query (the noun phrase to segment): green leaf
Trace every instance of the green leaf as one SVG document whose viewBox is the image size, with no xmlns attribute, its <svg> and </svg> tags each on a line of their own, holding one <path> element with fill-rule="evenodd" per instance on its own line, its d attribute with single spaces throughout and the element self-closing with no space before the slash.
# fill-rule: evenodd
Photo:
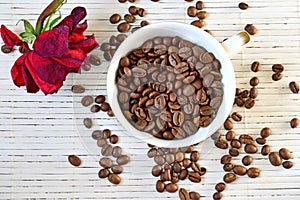
<svg viewBox="0 0 300 200">
<path fill-rule="evenodd" d="M 28 44 L 33 44 L 33 43 L 36 38 L 36 36 L 32 33 L 27 32 L 23 32 L 19 34 L 20 37 L 22 41 L 26 42 Z"/>
<path fill-rule="evenodd" d="M 19 20 L 24 22 L 25 32 L 32 33 L 34 34 L 35 31 L 33 26 L 32 26 L 28 20 L 23 19 Z"/>
<path fill-rule="evenodd" d="M 56 26 L 56 24 L 62 17 L 60 10 L 59 12 L 59 16 L 54 19 L 50 22 L 50 29 L 52 29 L 55 24 Z"/>
<path fill-rule="evenodd" d="M 55 13 L 51 14 L 47 19 L 47 21 L 45 25 L 42 30 L 42 32 L 44 31 L 51 30 L 56 23 L 62 18 L 61 13 L 59 10 L 59 16 L 58 16 L 52 20 L 53 17 Z"/>
</svg>

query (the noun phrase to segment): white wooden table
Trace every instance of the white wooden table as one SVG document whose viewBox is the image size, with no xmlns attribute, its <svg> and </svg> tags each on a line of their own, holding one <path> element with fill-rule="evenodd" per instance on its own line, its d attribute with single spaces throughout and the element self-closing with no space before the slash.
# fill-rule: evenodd
<svg viewBox="0 0 300 200">
<path fill-rule="evenodd" d="M 93 95 L 106 94 L 105 78 L 108 63 L 104 62 L 102 65 L 80 75 L 70 75 L 62 88 L 57 94 L 45 96 L 41 93 L 28 95 L 23 88 L 18 88 L 13 85 L 10 75 L 10 69 L 19 54 L 16 52 L 9 55 L 0 54 L 0 199 L 102 199 L 178 199 L 178 193 L 156 193 L 155 188 L 156 179 L 150 173 L 154 162 L 146 156 L 148 149 L 146 144 L 127 135 L 114 118 L 109 118 L 104 114 L 94 115 L 80 105 L 79 101 L 83 95 L 89 94 Z M 239 53 L 232 57 L 237 79 L 237 86 L 244 89 L 249 89 L 248 81 L 253 75 L 260 78 L 258 99 L 254 108 L 249 110 L 234 107 L 233 109 L 243 115 L 243 123 L 235 123 L 235 132 L 246 133 L 256 136 L 264 126 L 272 127 L 273 134 L 267 139 L 273 151 L 277 151 L 282 147 L 286 147 L 293 151 L 294 167 L 290 170 L 271 166 L 266 158 L 259 155 L 255 156 L 254 165 L 262 170 L 260 177 L 255 179 L 240 177 L 223 192 L 224 198 L 229 200 L 252 199 L 300 199 L 300 128 L 291 129 L 288 122 L 294 117 L 300 118 L 300 94 L 292 94 L 288 88 L 288 83 L 293 80 L 300 82 L 300 2 L 296 0 L 281 1 L 255 0 L 248 0 L 249 9 L 242 11 L 237 6 L 239 1 L 205 0 L 205 10 L 210 14 L 206 20 L 206 28 L 212 31 L 215 37 L 220 41 L 240 31 L 248 23 L 253 23 L 258 29 L 258 33 L 252 37 L 250 44 Z M 120 138 L 120 145 L 131 157 L 131 162 L 125 166 L 125 172 L 121 174 L 122 184 L 113 187 L 107 180 L 100 180 L 98 176 L 100 153 L 90 135 L 91 131 L 82 126 L 83 117 L 92 117 L 96 125 L 92 129 L 111 128 Z M 69 0 L 67 5 L 63 5 L 62 14 L 67 15 L 72 8 L 78 5 L 86 6 L 88 13 L 89 33 L 95 33 L 99 42 L 106 41 L 113 34 L 117 34 L 116 26 L 109 23 L 108 18 L 114 13 L 126 14 L 131 3 L 120 4 L 115 0 Z M 208 171 L 199 185 L 184 181 L 178 184 L 203 195 L 202 199 L 212 199 L 215 184 L 221 181 L 224 174 L 219 159 L 226 151 L 215 148 L 211 140 L 197 146 L 201 153 L 200 164 L 206 167 Z M 15 26 L 18 20 L 24 18 L 34 23 L 37 16 L 49 1 L 43 0 L 22 1 L 18 0 L 8 1 L 0 0 L 0 22 L 17 32 L 21 31 L 21 24 Z M 157 3 L 146 0 L 138 0 L 135 4 L 146 9 L 148 13 L 145 19 L 152 23 L 164 20 L 190 23 L 193 19 L 186 15 L 186 8 L 190 5 L 194 5 L 196 1 L 188 3 L 183 0 L 161 0 Z M 271 66 L 276 63 L 282 63 L 285 67 L 283 79 L 277 82 L 271 80 Z M 76 168 L 68 163 L 67 158 L 69 154 L 79 155 L 83 161 L 82 167 Z M 87 89 L 85 94 L 73 95 L 70 90 L 71 86 L 76 83 L 82 83 Z M 250 64 L 256 60 L 262 63 L 262 70 L 257 73 L 250 72 Z M 84 146 L 91 145 L 89 149 Z"/>
</svg>

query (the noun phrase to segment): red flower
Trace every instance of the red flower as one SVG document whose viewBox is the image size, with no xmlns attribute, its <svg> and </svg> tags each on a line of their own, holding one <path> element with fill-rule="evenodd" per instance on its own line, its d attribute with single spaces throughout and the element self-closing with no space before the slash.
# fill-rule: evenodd
<svg viewBox="0 0 300 200">
<path fill-rule="evenodd" d="M 68 73 L 73 72 L 78 72 L 88 53 L 92 51 L 98 44 L 93 35 L 87 36 L 82 35 L 87 28 L 87 23 L 86 21 L 81 24 L 79 24 L 81 20 L 85 18 L 86 14 L 85 8 L 81 7 L 76 7 L 73 11 L 56 26 L 53 29 L 39 33 L 36 38 L 33 44 L 33 50 L 30 49 L 26 43 L 20 40 L 18 36 L 2 25 L 0 30 L 2 38 L 6 46 L 12 48 L 15 46 L 21 46 L 27 50 L 27 52 L 17 59 L 11 70 L 11 75 L 15 85 L 19 87 L 26 85 L 27 92 L 34 93 L 38 92 L 41 89 L 44 94 L 51 94 L 57 92 L 62 85 Z"/>
</svg>

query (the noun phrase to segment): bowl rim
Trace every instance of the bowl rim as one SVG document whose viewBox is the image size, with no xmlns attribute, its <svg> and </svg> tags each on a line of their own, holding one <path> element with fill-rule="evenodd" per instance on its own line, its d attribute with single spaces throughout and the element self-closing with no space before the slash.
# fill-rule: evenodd
<svg viewBox="0 0 300 200">
<path fill-rule="evenodd" d="M 161 147 L 171 147 L 169 148 L 187 146 L 201 142 L 210 136 L 220 128 L 229 115 L 233 105 L 235 94 L 236 84 L 234 71 L 231 60 L 222 45 L 215 38 L 205 31 L 189 24 L 177 22 L 161 22 L 159 23 L 151 24 L 139 29 L 130 35 L 124 40 L 116 51 L 109 66 L 107 76 L 107 90 L 108 100 L 114 113 L 116 118 L 130 136 L 136 137 L 147 143 Z M 138 130 L 129 123 L 125 117 L 118 102 L 117 97 L 118 90 L 115 81 L 116 73 L 120 58 L 124 56 L 134 49 L 139 47 L 148 39 L 158 36 L 171 36 L 169 32 L 172 31 L 173 36 L 177 35 L 182 38 L 190 41 L 201 46 L 199 37 L 195 36 L 201 36 L 201 42 L 205 42 L 209 44 L 204 46 L 209 52 L 212 52 L 222 65 L 221 69 L 223 88 L 223 95 L 222 102 L 215 117 L 209 126 L 205 127 L 200 127 L 195 134 L 182 139 L 167 140 L 154 137 L 152 134 Z M 168 31 L 167 34 L 162 31 Z"/>
</svg>

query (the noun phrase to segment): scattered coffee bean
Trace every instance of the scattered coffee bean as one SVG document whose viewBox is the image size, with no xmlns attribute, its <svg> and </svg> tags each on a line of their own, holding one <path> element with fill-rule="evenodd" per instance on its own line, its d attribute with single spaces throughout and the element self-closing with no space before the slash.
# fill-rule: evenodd
<svg viewBox="0 0 300 200">
<path fill-rule="evenodd" d="M 119 137 L 116 135 L 111 135 L 109 139 L 110 143 L 114 144 L 118 143 Z"/>
<path fill-rule="evenodd" d="M 259 83 L 259 79 L 256 77 L 252 77 L 254 78 L 251 78 L 249 82 L 252 87 L 253 85 L 253 87 L 258 85 Z"/>
<path fill-rule="evenodd" d="M 252 24 L 247 24 L 244 29 L 246 30 L 244 31 L 247 31 L 250 35 L 254 35 L 258 32 L 257 31 L 256 27 Z"/>
<path fill-rule="evenodd" d="M 160 176 L 162 174 L 162 170 L 163 170 L 161 166 L 162 165 L 155 165 L 152 169 L 152 175 L 156 177 Z"/>
<path fill-rule="evenodd" d="M 281 158 L 278 152 L 271 152 L 269 155 L 269 159 L 270 163 L 274 166 L 280 166 L 282 162 Z"/>
<path fill-rule="evenodd" d="M 93 134 L 91 135 L 93 139 L 97 140 L 102 138 L 103 136 L 102 135 L 102 131 L 100 130 L 95 130 L 91 133 Z"/>
<path fill-rule="evenodd" d="M 122 148 L 119 146 L 115 146 L 114 148 L 113 146 L 112 152 L 112 156 L 116 158 L 120 157 L 122 154 Z"/>
<path fill-rule="evenodd" d="M 103 137 L 103 138 L 108 139 L 106 138 L 110 138 L 111 134 L 111 131 L 109 129 L 105 129 L 102 131 Z"/>
<path fill-rule="evenodd" d="M 291 161 L 284 161 L 282 164 L 283 167 L 287 169 L 289 169 L 293 167 L 293 162 Z"/>
<path fill-rule="evenodd" d="M 243 166 L 239 165 L 235 165 L 233 169 L 233 172 L 238 175 L 242 176 L 246 174 L 247 173 L 247 169 Z"/>
<path fill-rule="evenodd" d="M 97 141 L 97 146 L 102 147 L 107 144 L 107 140 L 103 138 L 99 139 Z"/>
<path fill-rule="evenodd" d="M 121 180 L 121 178 L 116 174 L 112 173 L 108 175 L 108 180 L 113 184 L 117 184 L 115 185 L 120 184 Z"/>
<path fill-rule="evenodd" d="M 221 200 L 223 196 L 221 192 L 215 192 L 213 195 L 213 199 L 216 200 Z"/>
<path fill-rule="evenodd" d="M 186 169 L 182 169 L 182 170 L 179 174 L 179 179 L 181 180 L 185 180 L 188 175 L 188 170 Z"/>
<path fill-rule="evenodd" d="M 268 127 L 264 127 L 266 128 L 261 129 L 260 134 L 262 138 L 266 138 L 270 136 L 272 132 L 270 128 Z"/>
<path fill-rule="evenodd" d="M 71 91 L 76 94 L 80 94 L 85 92 L 85 90 L 84 86 L 80 85 L 74 85 L 71 87 Z"/>
<path fill-rule="evenodd" d="M 100 49 L 103 51 L 109 51 L 111 48 L 110 44 L 107 42 L 105 42 L 101 44 Z"/>
<path fill-rule="evenodd" d="M 112 154 L 113 147 L 111 145 L 107 144 L 106 144 L 102 147 L 101 152 L 101 154 L 104 156 L 111 156 Z"/>
<path fill-rule="evenodd" d="M 85 71 L 90 71 L 91 69 L 91 65 L 86 63 L 84 63 L 83 65 L 82 63 L 81 69 L 83 69 Z"/>
<path fill-rule="evenodd" d="M 74 155 L 69 155 L 68 158 L 69 163 L 72 165 L 77 167 L 81 165 L 81 160 L 78 156 Z"/>
<path fill-rule="evenodd" d="M 86 96 L 84 96 L 81 100 L 81 104 L 86 107 L 91 105 L 92 104 L 94 100 L 92 96 L 88 95 Z"/>
<path fill-rule="evenodd" d="M 101 61 L 100 57 L 94 54 L 92 54 L 89 56 L 89 60 L 90 64 L 97 66 L 101 65 Z"/>
<path fill-rule="evenodd" d="M 119 156 L 116 161 L 119 165 L 126 165 L 130 160 L 129 156 L 125 155 L 121 155 L 123 156 Z"/>
<path fill-rule="evenodd" d="M 272 76 L 272 80 L 277 81 L 281 80 L 283 76 L 281 73 L 274 73 Z"/>
<path fill-rule="evenodd" d="M 140 17 L 144 17 L 146 14 L 146 10 L 143 8 L 139 8 L 137 12 Z"/>
<path fill-rule="evenodd" d="M 289 83 L 289 87 L 291 91 L 291 92 L 297 94 L 295 93 L 299 93 L 299 84 L 297 82 L 293 81 Z"/>
<path fill-rule="evenodd" d="M 179 195 L 180 200 L 189 200 L 190 199 L 189 194 L 189 192 L 185 189 L 184 188 L 180 188 L 178 195 Z"/>
<path fill-rule="evenodd" d="M 233 128 L 233 124 L 231 120 L 230 119 L 226 119 L 226 121 L 224 123 L 224 128 L 227 130 L 232 130 Z"/>
<path fill-rule="evenodd" d="M 124 20 L 129 23 L 134 23 L 136 21 L 136 17 L 133 15 L 129 14 L 125 14 L 124 16 Z"/>
<path fill-rule="evenodd" d="M 284 66 L 281 64 L 276 64 L 272 65 L 272 71 L 276 73 L 282 73 L 284 70 Z"/>
<path fill-rule="evenodd" d="M 121 174 L 123 171 L 123 167 L 119 165 L 112 165 L 111 169 L 113 173 L 117 174 Z"/>
<path fill-rule="evenodd" d="M 234 167 L 235 166 L 231 163 L 228 163 L 223 166 L 223 170 L 228 172 L 232 170 Z"/>
<path fill-rule="evenodd" d="M 205 11 L 201 11 L 197 13 L 197 17 L 201 20 L 205 19 L 207 16 L 207 12 Z"/>
<path fill-rule="evenodd" d="M 226 164 L 231 162 L 232 158 L 230 155 L 225 155 L 223 156 L 222 156 L 220 161 L 222 165 L 223 164 Z"/>
<path fill-rule="evenodd" d="M 98 105 L 93 105 L 90 109 L 91 112 L 94 113 L 95 113 L 100 111 L 100 106 Z"/>
<path fill-rule="evenodd" d="M 242 158 L 242 162 L 245 166 L 249 166 L 253 161 L 253 158 L 251 156 L 247 155 Z"/>
<path fill-rule="evenodd" d="M 100 166 L 101 166 L 106 169 L 111 168 L 113 164 L 112 160 L 110 158 L 104 157 L 102 158 L 101 158 L 99 162 Z"/>
<path fill-rule="evenodd" d="M 195 6 L 190 6 L 189 8 L 188 6 L 187 12 L 188 16 L 193 17 L 195 17 L 197 14 L 197 10 Z"/>
<path fill-rule="evenodd" d="M 251 98 L 249 98 L 245 101 L 244 105 L 246 109 L 251 109 L 255 104 L 255 103 L 254 99 L 250 97 Z"/>
<path fill-rule="evenodd" d="M 195 26 L 199 28 L 201 28 L 205 26 L 205 24 L 204 20 L 196 20 L 192 22 L 191 21 L 191 25 Z"/>
<path fill-rule="evenodd" d="M 93 124 L 92 119 L 90 118 L 84 118 L 83 123 L 85 127 L 89 129 L 92 128 Z"/>
<path fill-rule="evenodd" d="M 231 147 L 233 147 L 237 149 L 241 148 L 241 146 L 242 146 L 240 141 L 237 139 L 233 139 L 233 141 L 232 139 L 230 143 Z"/>
<path fill-rule="evenodd" d="M 258 72 L 260 69 L 260 63 L 258 61 L 254 61 L 251 65 L 251 70 L 254 72 Z"/>
<path fill-rule="evenodd" d="M 223 181 L 226 183 L 231 183 L 235 181 L 236 179 L 236 175 L 233 173 L 226 173 L 223 177 Z"/>
<path fill-rule="evenodd" d="M 165 188 L 167 192 L 172 193 L 176 192 L 178 189 L 178 188 L 177 184 L 172 183 L 168 183 Z"/>
<path fill-rule="evenodd" d="M 227 132 L 226 135 L 226 140 L 229 141 L 233 141 L 231 140 L 235 139 L 236 133 L 233 131 L 231 130 Z"/>
<path fill-rule="evenodd" d="M 149 25 L 149 22 L 145 20 L 143 20 L 140 22 L 140 26 L 143 27 Z"/>
<path fill-rule="evenodd" d="M 264 145 L 261 150 L 261 154 L 265 156 L 269 154 L 271 149 L 269 145 Z"/>
<path fill-rule="evenodd" d="M 102 104 L 104 101 L 105 103 L 105 96 L 101 95 L 98 95 L 95 99 L 95 103 Z"/>
<path fill-rule="evenodd" d="M 197 183 L 201 182 L 201 174 L 200 176 L 199 172 L 189 172 L 188 175 L 188 179 L 192 182 Z"/>
<path fill-rule="evenodd" d="M 239 150 L 236 148 L 230 148 L 229 150 L 229 154 L 234 157 L 238 156 L 239 154 Z"/>
<path fill-rule="evenodd" d="M 5 45 L 2 45 L 1 47 L 1 51 L 6 54 L 10 53 L 14 50 L 13 49 Z"/>
<path fill-rule="evenodd" d="M 160 180 L 159 179 L 156 183 L 156 188 L 157 192 L 161 192 L 160 193 L 164 191 L 165 190 L 165 186 L 164 182 L 163 182 Z"/>
<path fill-rule="evenodd" d="M 257 144 L 264 145 L 266 143 L 266 139 L 261 137 L 257 137 L 259 138 L 256 138 L 256 142 Z"/>
<path fill-rule="evenodd" d="M 292 156 L 291 151 L 286 148 L 282 148 L 279 150 L 279 154 L 281 158 L 285 160 L 289 160 Z"/>
<path fill-rule="evenodd" d="M 102 179 L 105 178 L 107 178 L 108 177 L 110 173 L 108 169 L 101 169 L 98 173 L 98 177 Z"/>
<path fill-rule="evenodd" d="M 290 122 L 290 127 L 293 128 L 297 128 L 298 127 L 300 122 L 298 118 L 293 118 Z"/>
<path fill-rule="evenodd" d="M 228 148 L 228 144 L 227 141 L 221 138 L 217 139 L 215 142 L 215 146 L 221 149 L 227 149 Z"/>
<path fill-rule="evenodd" d="M 237 112 L 233 112 L 231 115 L 231 118 L 235 121 L 240 122 L 242 120 L 242 116 L 238 113 Z M 251 95 L 251 90 L 250 93 Z"/>
<path fill-rule="evenodd" d="M 131 27 L 131 25 L 127 22 L 124 22 L 120 23 L 117 27 L 118 31 L 122 33 L 129 31 L 129 30 Z"/>
<path fill-rule="evenodd" d="M 252 167 L 248 169 L 247 172 L 248 177 L 252 178 L 256 178 L 260 176 L 260 169 L 256 168 L 257 167 Z"/>
<path fill-rule="evenodd" d="M 241 2 L 240 2 L 238 6 L 241 10 L 245 10 L 249 8 L 247 7 L 249 7 L 247 3 Z"/>
<path fill-rule="evenodd" d="M 138 8 L 135 6 L 130 6 L 128 9 L 129 13 L 133 15 L 137 15 L 138 13 Z"/>
<path fill-rule="evenodd" d="M 204 7 L 204 2 L 202 1 L 197 1 L 196 3 L 196 7 L 198 10 L 202 10 Z"/>
<path fill-rule="evenodd" d="M 245 134 L 243 134 L 239 136 L 239 141 L 243 144 L 252 144 L 253 142 L 253 137 L 249 135 Z"/>
<path fill-rule="evenodd" d="M 258 91 L 256 87 L 252 87 L 250 90 L 250 92 L 249 97 L 253 99 L 257 98 L 258 94 Z"/>
<path fill-rule="evenodd" d="M 253 144 L 246 144 L 244 148 L 244 150 L 246 153 L 253 154 L 257 152 L 258 151 L 257 147 Z"/>
<path fill-rule="evenodd" d="M 190 193 L 189 191 L 189 196 L 190 200 L 200 200 L 201 196 L 198 192 L 192 191 Z"/>
<path fill-rule="evenodd" d="M 192 153 L 191 151 L 190 157 L 191 161 L 196 162 L 200 159 L 200 153 L 197 151 L 193 151 Z"/>
<path fill-rule="evenodd" d="M 147 155 L 149 158 L 153 158 L 157 153 L 157 149 L 153 147 L 154 148 L 149 149 Z"/>
<path fill-rule="evenodd" d="M 215 185 L 215 190 L 219 192 L 221 192 L 225 190 L 226 186 L 226 184 L 222 182 L 218 183 Z"/>
<path fill-rule="evenodd" d="M 110 105 L 106 102 L 103 102 L 101 106 L 100 107 L 101 110 L 105 112 L 106 112 L 110 109 Z"/>
</svg>

